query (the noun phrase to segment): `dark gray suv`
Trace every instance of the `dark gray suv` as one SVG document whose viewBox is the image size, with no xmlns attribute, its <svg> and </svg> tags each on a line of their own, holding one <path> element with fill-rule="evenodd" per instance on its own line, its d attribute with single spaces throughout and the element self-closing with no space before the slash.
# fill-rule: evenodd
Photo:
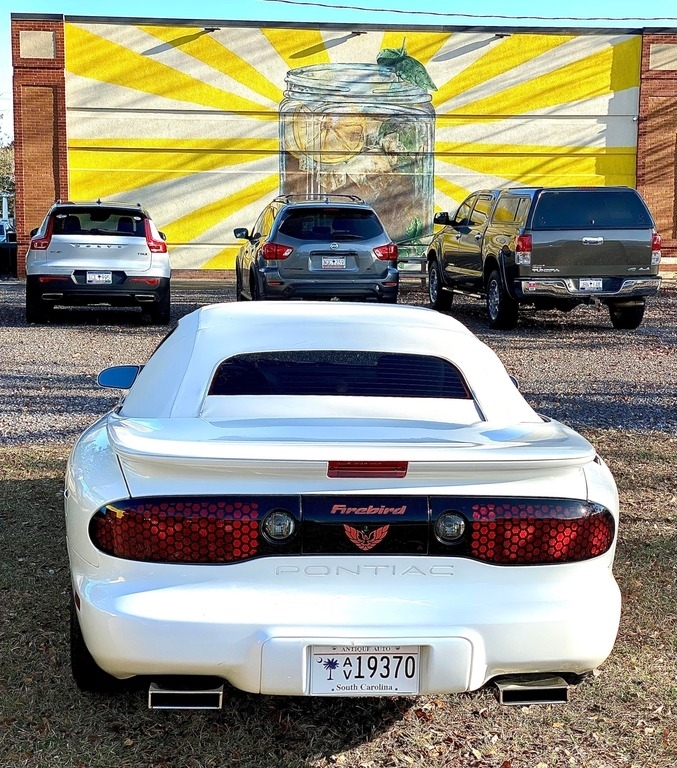
<svg viewBox="0 0 677 768">
<path fill-rule="evenodd" d="M 246 241 L 239 251 L 236 261 L 237 299 L 356 299 L 395 303 L 397 299 L 399 276 L 397 265 L 398 252 L 373 209 L 354 195 L 328 195 L 306 196 L 286 195 L 277 197 L 260 214 L 251 232 L 243 227 L 234 230 L 235 237 Z"/>
</svg>

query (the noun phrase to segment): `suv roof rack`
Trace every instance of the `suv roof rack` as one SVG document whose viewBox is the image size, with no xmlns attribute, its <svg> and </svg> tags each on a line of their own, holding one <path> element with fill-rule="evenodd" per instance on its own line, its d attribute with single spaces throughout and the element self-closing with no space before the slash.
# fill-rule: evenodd
<svg viewBox="0 0 677 768">
<path fill-rule="evenodd" d="M 351 202 L 364 204 L 364 200 L 357 195 L 347 194 L 321 193 L 309 193 L 307 194 L 292 194 L 280 195 L 274 198 L 273 202 L 279 202 L 288 203 L 304 201 L 313 202 L 323 202 L 327 203 L 335 201 L 342 202 Z"/>
</svg>

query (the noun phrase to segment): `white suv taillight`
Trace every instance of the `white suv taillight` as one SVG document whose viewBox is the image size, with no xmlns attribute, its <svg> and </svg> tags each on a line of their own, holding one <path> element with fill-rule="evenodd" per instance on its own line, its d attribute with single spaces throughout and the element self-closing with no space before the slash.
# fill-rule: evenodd
<svg viewBox="0 0 677 768">
<path fill-rule="evenodd" d="M 48 249 L 51 241 L 53 229 L 53 221 L 50 216 L 44 235 L 38 236 L 31 239 L 30 246 L 31 250 L 43 251 Z"/>
<path fill-rule="evenodd" d="M 167 253 L 167 246 L 154 223 L 149 219 L 145 219 L 145 236 L 147 245 L 151 253 Z"/>
<path fill-rule="evenodd" d="M 654 232 L 652 236 L 652 251 L 651 262 L 652 266 L 659 265 L 661 261 L 661 252 L 662 242 L 661 237 L 658 233 Z"/>
<path fill-rule="evenodd" d="M 515 248 L 515 261 L 516 265 L 529 266 L 531 265 L 532 246 L 532 239 L 531 235 L 519 235 L 517 238 Z"/>
</svg>

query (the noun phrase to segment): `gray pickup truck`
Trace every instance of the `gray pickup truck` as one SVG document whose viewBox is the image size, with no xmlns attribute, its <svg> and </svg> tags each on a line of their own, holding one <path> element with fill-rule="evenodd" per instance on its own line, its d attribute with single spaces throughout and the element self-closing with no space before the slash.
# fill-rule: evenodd
<svg viewBox="0 0 677 768">
<path fill-rule="evenodd" d="M 485 298 L 490 327 L 508 330 L 516 325 L 519 305 L 531 305 L 538 309 L 572 310 L 578 304 L 600 302 L 607 305 L 613 327 L 620 329 L 636 329 L 643 319 L 646 297 L 657 293 L 661 279 L 658 274 L 661 255 L 661 240 L 646 204 L 634 189 L 627 187 L 562 187 L 558 188 L 516 188 L 476 191 L 463 202 L 453 217 L 448 213 L 436 213 L 434 222 L 445 227 L 434 235 L 427 254 L 429 300 L 434 309 L 445 310 L 451 308 L 454 292 Z"/>
</svg>

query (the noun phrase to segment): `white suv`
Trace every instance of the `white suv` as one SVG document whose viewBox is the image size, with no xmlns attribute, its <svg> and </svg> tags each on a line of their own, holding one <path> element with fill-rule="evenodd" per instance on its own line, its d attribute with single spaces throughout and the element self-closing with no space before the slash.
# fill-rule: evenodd
<svg viewBox="0 0 677 768">
<path fill-rule="evenodd" d="M 26 258 L 26 319 L 28 323 L 44 322 L 55 305 L 109 304 L 115 306 L 140 306 L 154 323 L 168 324 L 170 316 L 170 265 L 164 233 L 159 232 L 148 213 L 138 205 L 119 203 L 75 203 L 58 201 L 50 209 L 39 228 L 31 232 L 32 239 Z"/>
</svg>

